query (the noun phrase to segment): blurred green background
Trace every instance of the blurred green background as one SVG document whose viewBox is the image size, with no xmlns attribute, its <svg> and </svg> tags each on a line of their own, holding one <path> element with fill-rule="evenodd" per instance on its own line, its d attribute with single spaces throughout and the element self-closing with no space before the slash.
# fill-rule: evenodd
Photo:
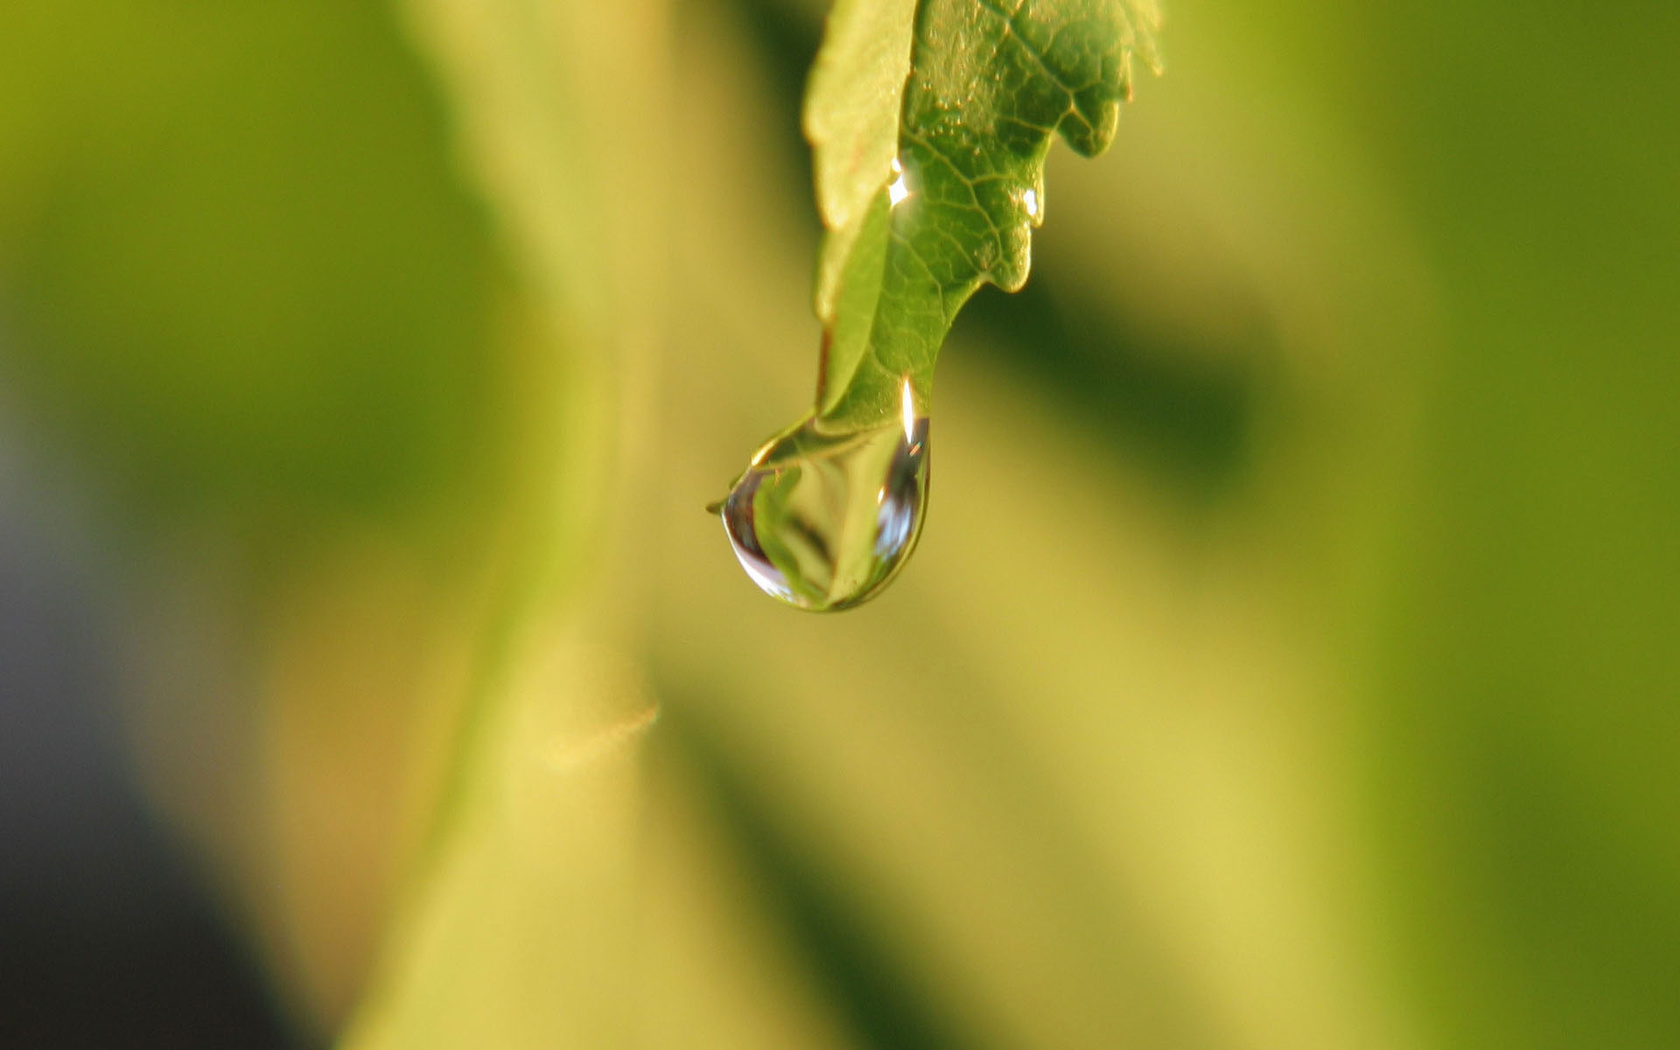
<svg viewBox="0 0 1680 1050">
<path fill-rule="evenodd" d="M 4 1046 L 687 1047 L 1680 1047 L 1680 283 L 1680 9 L 1668 4 L 1164 3 L 1166 76 L 1142 81 L 1111 155 L 1091 163 L 1054 151 L 1030 285 L 1016 297 L 984 290 L 959 321 L 940 366 L 933 510 L 915 562 L 879 602 L 834 618 L 793 613 L 756 593 L 703 513 L 760 440 L 809 406 L 819 334 L 808 303 L 818 230 L 798 106 L 826 6 L 818 0 L 15 1 L 0 7 L 0 1035 Z"/>
</svg>

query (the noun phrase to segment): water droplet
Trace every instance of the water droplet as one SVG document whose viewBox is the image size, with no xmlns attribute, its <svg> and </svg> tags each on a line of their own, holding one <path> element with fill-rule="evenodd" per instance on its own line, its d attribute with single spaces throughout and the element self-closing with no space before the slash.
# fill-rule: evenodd
<svg viewBox="0 0 1680 1050">
<path fill-rule="evenodd" d="M 889 201 L 891 206 L 895 207 L 909 197 L 911 193 L 903 167 L 899 159 L 895 156 L 891 162 L 891 169 L 895 177 L 888 187 Z"/>
<path fill-rule="evenodd" d="M 818 418 L 811 418 L 763 448 L 718 509 L 736 556 L 749 576 L 764 592 L 799 607 L 817 611 L 839 610 L 861 603 L 878 593 L 902 568 L 918 539 L 925 516 L 929 471 L 928 417 L 913 415 L 907 394 L 904 418 L 873 429 L 832 434 Z"/>
<path fill-rule="evenodd" d="M 1020 199 L 1030 222 L 1036 225 L 1041 224 L 1042 218 L 1038 193 L 1033 188 L 1027 188 L 1021 191 Z"/>
</svg>

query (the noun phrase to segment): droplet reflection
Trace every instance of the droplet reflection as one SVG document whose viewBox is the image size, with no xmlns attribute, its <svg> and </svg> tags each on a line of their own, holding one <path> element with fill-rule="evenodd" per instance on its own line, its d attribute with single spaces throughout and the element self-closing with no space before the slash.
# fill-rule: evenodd
<svg viewBox="0 0 1680 1050">
<path fill-rule="evenodd" d="M 765 592 L 798 607 L 818 611 L 842 610 L 871 598 L 898 573 L 914 547 L 924 521 L 929 475 L 928 420 L 924 415 L 871 430 L 829 434 L 814 417 L 764 448 L 718 508 L 735 553 L 750 578 Z"/>
</svg>

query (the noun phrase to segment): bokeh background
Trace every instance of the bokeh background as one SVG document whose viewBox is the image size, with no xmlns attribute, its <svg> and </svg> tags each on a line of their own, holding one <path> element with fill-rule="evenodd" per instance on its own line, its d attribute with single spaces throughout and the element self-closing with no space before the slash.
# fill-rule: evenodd
<svg viewBox="0 0 1680 1050">
<path fill-rule="evenodd" d="M 974 300 L 942 355 L 933 507 L 919 554 L 888 595 L 835 618 L 786 611 L 754 591 L 702 507 L 812 395 L 818 332 L 808 302 L 818 230 L 798 112 L 823 0 L 13 0 L 0 6 L 0 1044 L 9 1047 L 1034 1047 L 1680 1047 L 1680 79 L 1677 5 L 1164 0 L 1166 76 L 1143 79 L 1111 155 L 1090 163 L 1056 150 L 1028 289 Z"/>
</svg>

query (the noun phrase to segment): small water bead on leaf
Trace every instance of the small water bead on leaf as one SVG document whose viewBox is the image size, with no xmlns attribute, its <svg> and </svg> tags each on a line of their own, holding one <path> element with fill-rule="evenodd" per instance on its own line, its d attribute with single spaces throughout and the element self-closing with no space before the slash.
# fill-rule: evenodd
<svg viewBox="0 0 1680 1050">
<path fill-rule="evenodd" d="M 928 418 L 907 413 L 903 419 L 877 428 L 833 433 L 815 416 L 766 445 L 718 508 L 735 554 L 750 578 L 766 593 L 803 609 L 832 612 L 854 606 L 874 596 L 900 571 L 917 542 L 925 516 L 929 471 Z"/>
<path fill-rule="evenodd" d="M 896 207 L 911 195 L 908 180 L 901 161 L 895 156 L 891 162 L 891 170 L 893 174 L 893 180 L 887 188 L 890 206 Z"/>
<path fill-rule="evenodd" d="M 1039 191 L 1032 187 L 1028 187 L 1020 190 L 1019 199 L 1027 217 L 1028 222 L 1035 227 L 1042 225 L 1043 219 L 1042 206 Z"/>
</svg>

